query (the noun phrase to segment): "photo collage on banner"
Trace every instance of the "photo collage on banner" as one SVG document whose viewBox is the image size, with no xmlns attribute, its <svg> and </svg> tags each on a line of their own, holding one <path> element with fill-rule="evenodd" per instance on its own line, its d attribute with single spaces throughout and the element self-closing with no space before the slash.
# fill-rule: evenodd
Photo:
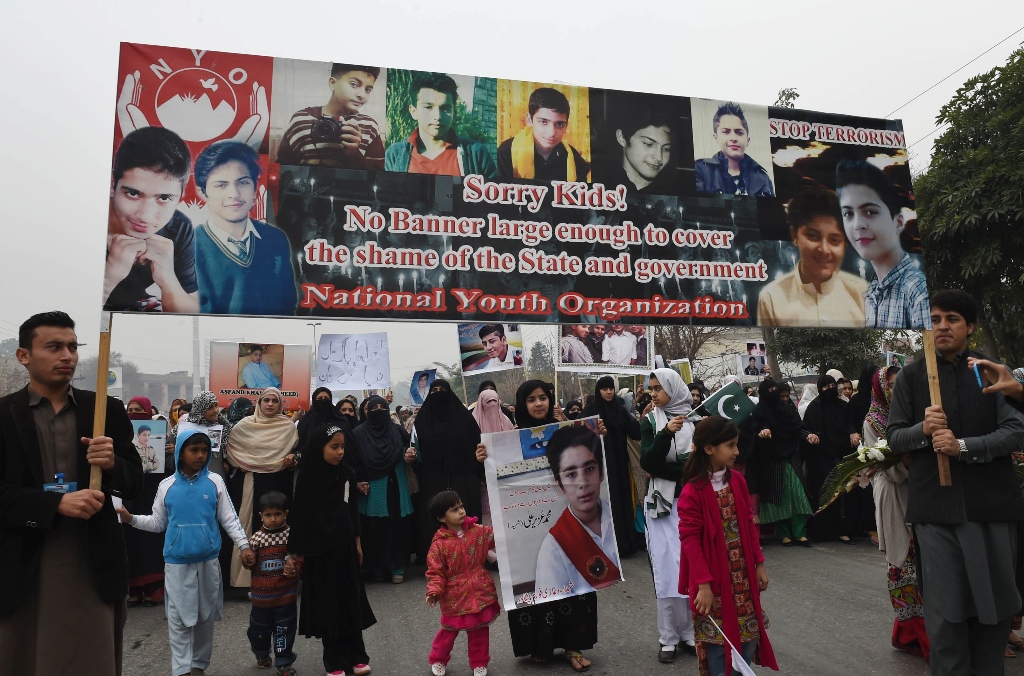
<svg viewBox="0 0 1024 676">
<path fill-rule="evenodd" d="M 701 99 L 401 69 L 351 62 L 317 62 L 125 43 L 121 48 L 103 305 L 111 311 L 511 323 L 666 324 L 922 328 L 927 302 L 902 123 Z"/>
<path fill-rule="evenodd" d="M 748 341 L 746 344 L 746 351 L 744 354 L 736 355 L 737 373 L 741 374 L 745 377 L 764 377 L 769 375 L 765 346 L 764 341 Z"/>
<path fill-rule="evenodd" d="M 556 368 L 560 371 L 615 373 L 649 373 L 654 362 L 653 355 L 654 345 L 652 327 L 641 325 L 586 323 L 562 325 Z"/>
<path fill-rule="evenodd" d="M 526 363 L 524 346 L 521 328 L 518 324 L 459 324 L 458 328 L 460 360 L 463 374 L 476 374 L 524 367 Z"/>
<path fill-rule="evenodd" d="M 164 474 L 165 470 L 165 447 L 167 435 L 167 421 L 161 420 L 132 420 L 134 434 L 133 442 L 141 460 L 144 473 Z"/>
<path fill-rule="evenodd" d="M 610 506 L 603 440 L 597 433 L 597 417 L 505 432 L 481 435 L 488 452 L 485 470 L 494 531 L 504 606 L 508 610 L 603 589 L 623 579 Z"/>
<path fill-rule="evenodd" d="M 361 334 L 325 334 L 320 337 L 316 358 L 316 375 L 317 387 L 326 387 L 333 391 L 382 390 L 391 387 L 390 362 L 388 336 L 386 332 Z"/>
<path fill-rule="evenodd" d="M 239 398 L 246 398 L 255 406 L 261 392 L 268 387 L 275 387 L 281 390 L 284 411 L 308 410 L 310 403 L 310 347 L 306 345 L 292 345 L 223 341 L 210 341 L 210 363 L 209 386 L 216 396 L 220 407 L 226 408 Z"/>
</svg>

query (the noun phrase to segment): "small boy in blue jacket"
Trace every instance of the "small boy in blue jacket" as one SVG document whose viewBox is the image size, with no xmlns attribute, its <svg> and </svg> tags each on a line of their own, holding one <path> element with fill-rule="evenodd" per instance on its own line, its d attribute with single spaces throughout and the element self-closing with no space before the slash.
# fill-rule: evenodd
<svg viewBox="0 0 1024 676">
<path fill-rule="evenodd" d="M 123 522 L 150 532 L 166 531 L 163 555 L 165 562 L 165 597 L 172 665 L 172 676 L 185 676 L 204 673 L 212 658 L 214 621 L 221 620 L 223 603 L 222 577 L 218 558 L 221 547 L 221 538 L 218 525 L 222 526 L 239 549 L 243 563 L 252 566 L 255 557 L 229 497 L 222 477 L 208 471 L 211 443 L 207 435 L 198 430 L 186 430 L 176 438 L 175 459 L 177 471 L 159 484 L 151 516 L 134 516 L 122 508 L 118 510 Z"/>
</svg>

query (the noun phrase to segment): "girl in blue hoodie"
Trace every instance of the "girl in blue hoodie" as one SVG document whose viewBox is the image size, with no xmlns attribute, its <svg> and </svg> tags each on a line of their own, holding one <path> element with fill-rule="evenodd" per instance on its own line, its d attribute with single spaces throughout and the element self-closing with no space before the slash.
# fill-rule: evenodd
<svg viewBox="0 0 1024 676">
<path fill-rule="evenodd" d="M 172 664 L 172 676 L 203 674 L 210 663 L 212 654 L 214 621 L 221 620 L 223 601 L 222 579 L 218 557 L 222 543 L 218 524 L 223 527 L 240 551 L 243 562 L 252 566 L 254 556 L 228 494 L 222 477 L 209 471 L 211 441 L 206 434 L 194 429 L 184 431 L 177 437 L 175 447 L 176 472 L 159 483 L 151 516 L 133 516 L 123 508 L 118 510 L 122 521 L 140 529 L 152 532 L 166 531 L 163 550 L 165 565 L 165 596 Z"/>
</svg>

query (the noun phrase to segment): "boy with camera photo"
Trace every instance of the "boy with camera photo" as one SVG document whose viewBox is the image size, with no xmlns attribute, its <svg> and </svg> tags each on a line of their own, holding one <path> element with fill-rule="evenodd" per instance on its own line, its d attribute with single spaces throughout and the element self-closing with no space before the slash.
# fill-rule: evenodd
<svg viewBox="0 0 1024 676">
<path fill-rule="evenodd" d="M 300 165 L 336 168 L 376 170 L 384 170 L 384 148 L 379 126 L 376 120 L 360 111 L 369 99 L 381 69 L 367 66 L 333 63 L 328 84 L 332 95 L 326 104 L 302 109 L 293 114 L 288 127 L 281 140 L 277 160 L 281 165 Z"/>
</svg>

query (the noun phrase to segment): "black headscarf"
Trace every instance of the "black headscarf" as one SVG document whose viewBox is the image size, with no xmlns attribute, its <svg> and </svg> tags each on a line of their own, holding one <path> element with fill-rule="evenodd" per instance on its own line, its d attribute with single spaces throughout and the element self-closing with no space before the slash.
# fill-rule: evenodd
<svg viewBox="0 0 1024 676">
<path fill-rule="evenodd" d="M 386 400 L 378 396 L 370 396 L 368 400 L 368 413 L 367 420 L 352 432 L 358 443 L 360 454 L 360 467 L 359 480 L 364 481 L 373 481 L 389 475 L 402 461 L 406 447 L 400 429 L 391 419 Z M 372 410 L 375 406 L 383 404 L 384 410 Z"/>
<path fill-rule="evenodd" d="M 780 457 L 787 458 L 797 451 L 801 440 L 800 430 L 803 424 L 795 407 L 788 405 L 780 399 L 777 383 L 770 378 L 765 378 L 758 387 L 759 401 L 754 415 L 758 433 L 763 429 L 771 429 L 771 439 L 758 439 L 764 446 Z"/>
<path fill-rule="evenodd" d="M 357 413 L 350 414 L 346 414 L 341 411 L 342 404 L 347 403 L 351 404 L 354 410 L 358 411 L 358 402 L 348 398 L 344 398 L 340 400 L 335 408 L 338 415 L 348 420 L 353 430 L 359 423 Z"/>
<path fill-rule="evenodd" d="M 334 434 L 341 432 L 346 438 L 346 459 L 349 453 L 349 435 L 340 426 L 332 424 L 316 428 L 310 435 L 310 443 L 297 479 L 295 495 L 288 519 L 291 528 L 288 546 L 289 551 L 301 555 L 318 555 L 334 549 L 339 535 L 344 536 L 339 530 L 345 528 L 351 530 L 352 526 L 346 513 L 350 506 L 345 502 L 345 485 L 353 478 L 350 470 L 343 461 L 339 466 L 331 466 L 323 457 L 323 449 Z"/>
<path fill-rule="evenodd" d="M 852 429 L 859 431 L 862 427 L 871 405 L 872 385 L 874 375 L 879 369 L 878 365 L 871 364 L 862 369 L 858 382 L 857 391 L 850 399 L 848 410 Z"/>
<path fill-rule="evenodd" d="M 555 399 L 554 388 L 552 384 L 541 380 L 528 380 L 519 387 L 516 394 L 515 415 L 517 426 L 521 428 L 535 427 L 556 422 L 554 417 Z M 548 396 L 549 404 L 546 417 L 539 420 L 532 418 L 529 414 L 526 403 L 528 396 L 538 388 L 543 390 Z"/>
<path fill-rule="evenodd" d="M 611 376 L 604 376 L 597 381 L 594 391 L 594 398 L 592 402 L 583 412 L 581 417 L 589 417 L 597 414 L 605 424 L 609 431 L 623 428 L 627 423 L 626 417 L 627 413 L 623 399 L 616 394 L 611 402 L 606 401 L 601 395 L 601 390 L 611 388 L 614 392 L 615 382 Z"/>
<path fill-rule="evenodd" d="M 564 409 L 564 413 L 567 419 L 573 420 L 582 417 L 583 406 L 580 401 L 574 399 L 567 403 Z M 570 412 L 574 407 L 578 409 L 575 413 Z"/>
<path fill-rule="evenodd" d="M 821 438 L 823 448 L 834 453 L 844 454 L 850 450 L 849 435 L 849 421 L 847 408 L 848 404 L 840 398 L 836 379 L 828 374 L 820 377 L 817 384 L 819 396 L 810 402 L 805 412 L 804 422 L 807 429 Z"/>
<path fill-rule="evenodd" d="M 305 455 L 310 452 L 316 453 L 312 446 L 314 433 L 319 429 L 329 425 L 335 425 L 341 428 L 345 434 L 346 444 L 346 452 L 343 462 L 353 471 L 357 471 L 360 455 L 360 450 L 358 442 L 352 434 L 352 427 L 347 417 L 340 414 L 334 406 L 333 401 L 333 396 L 328 388 L 322 387 L 317 389 L 312 393 L 310 410 L 298 423 L 299 442 L 298 448 L 303 457 L 303 466 L 300 472 L 305 471 Z M 317 400 L 317 395 L 322 392 L 326 392 L 332 398 Z"/>
<path fill-rule="evenodd" d="M 419 446 L 419 453 L 425 468 L 453 473 L 471 472 L 480 475 L 483 465 L 476 460 L 476 448 L 481 438 L 478 424 L 470 412 L 452 391 L 450 384 L 446 380 L 437 379 L 431 385 L 431 390 L 416 416 L 414 424 Z"/>
</svg>

